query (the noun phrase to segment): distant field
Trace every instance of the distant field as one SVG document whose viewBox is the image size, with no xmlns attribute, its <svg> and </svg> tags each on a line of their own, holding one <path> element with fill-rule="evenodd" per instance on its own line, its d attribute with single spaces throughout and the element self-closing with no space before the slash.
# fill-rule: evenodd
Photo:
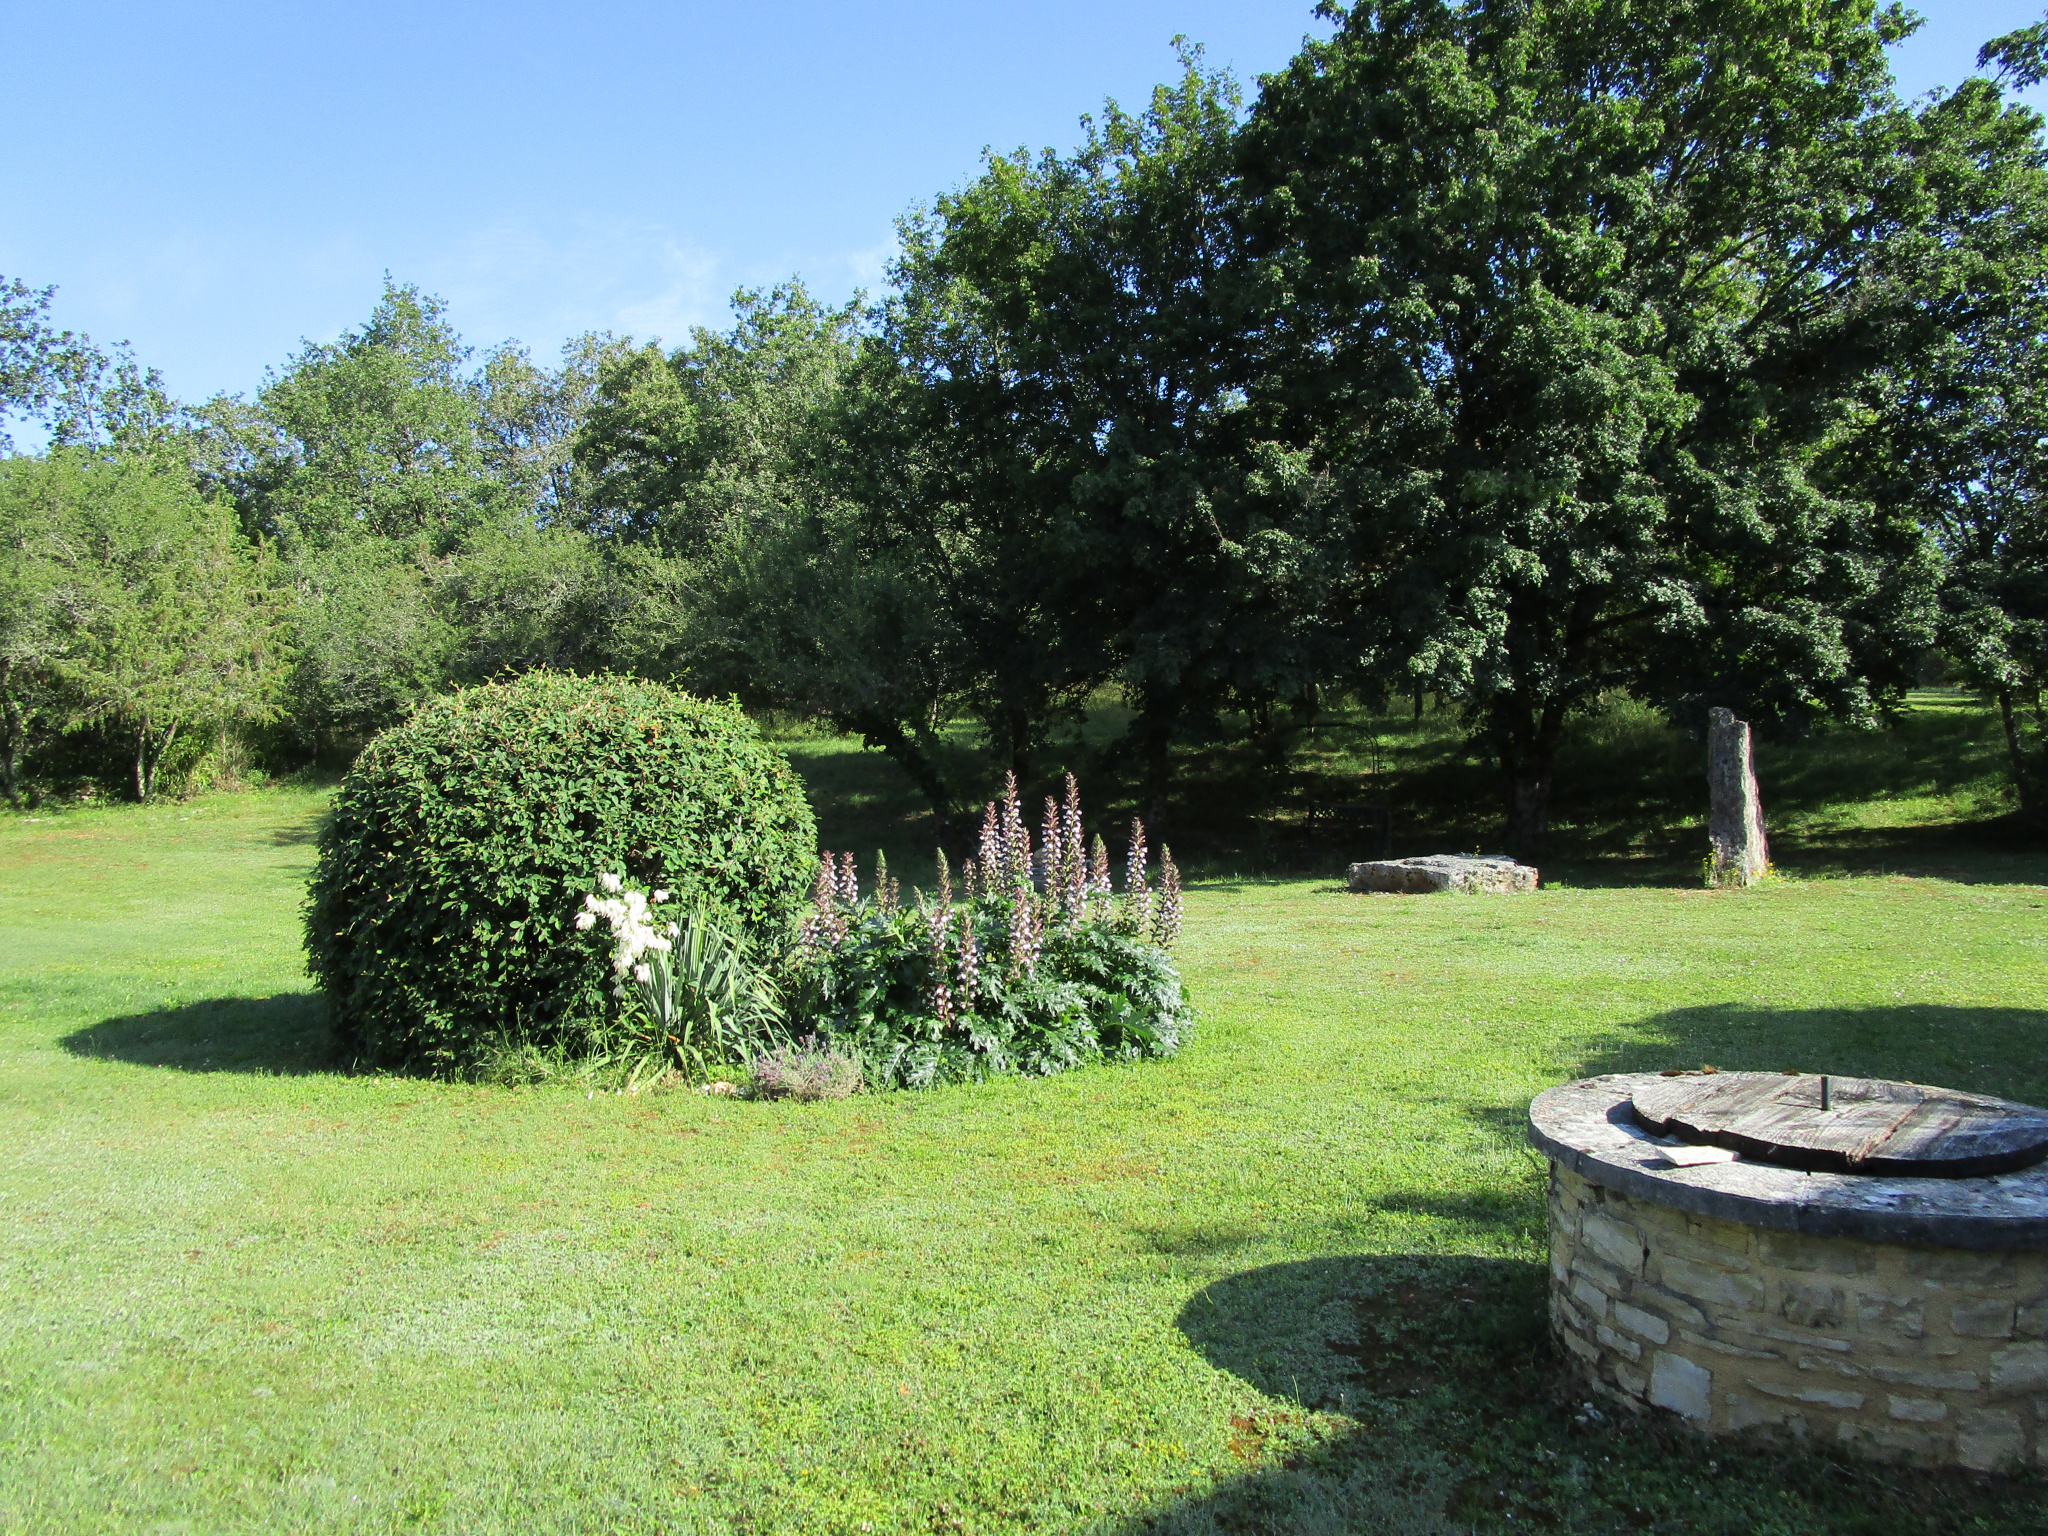
<svg viewBox="0 0 2048 1536">
<path fill-rule="evenodd" d="M 1541 1165 L 1519 1138 L 1527 1098 L 1571 1074 L 1699 1063 L 1899 1076 L 2048 1101 L 2048 860 L 2003 832 L 1978 711 L 1934 696 L 1896 739 L 1822 743 L 1765 762 L 1791 878 L 1744 894 L 1688 886 L 1697 849 L 1604 847 L 1585 831 L 1559 889 L 1508 899 L 1354 898 L 1320 872 L 1267 879 L 1219 838 L 1189 903 L 1184 962 L 1205 1022 L 1176 1061 L 823 1105 L 716 1103 L 687 1092 L 633 1099 L 335 1072 L 297 954 L 298 906 L 323 796 L 284 790 L 0 822 L 0 1530 L 26 1532 L 1406 1532 L 2040 1532 L 2048 1523 L 2041 1483 L 1914 1475 L 1574 1421 L 1541 1331 Z M 828 843 L 928 845 L 913 799 L 875 758 L 814 737 L 792 743 L 821 798 Z M 1642 725 L 1611 751 L 1680 751 Z"/>
</svg>

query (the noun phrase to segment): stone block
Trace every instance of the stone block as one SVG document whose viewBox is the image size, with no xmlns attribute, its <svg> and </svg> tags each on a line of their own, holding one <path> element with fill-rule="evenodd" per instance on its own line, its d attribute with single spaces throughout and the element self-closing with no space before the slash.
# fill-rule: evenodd
<svg viewBox="0 0 2048 1536">
<path fill-rule="evenodd" d="M 1349 865 L 1349 887 L 1354 892 L 1507 894 L 1536 891 L 1540 878 L 1537 870 L 1504 856 L 1434 855 L 1397 860 L 1362 862 Z"/>
<path fill-rule="evenodd" d="M 1845 1419 L 1838 1422 L 1837 1438 L 1844 1444 L 1887 1455 L 1891 1458 L 1915 1461 L 1928 1464 L 1950 1461 L 1951 1441 L 1949 1435 L 1901 1424 L 1872 1424 L 1854 1419 Z"/>
<path fill-rule="evenodd" d="M 1701 1310 L 1682 1298 L 1673 1295 L 1654 1285 L 1640 1285 L 1631 1289 L 1628 1299 L 1644 1308 L 1653 1309 L 1675 1324 L 1697 1328 L 1706 1327 L 1706 1316 Z"/>
<path fill-rule="evenodd" d="M 1832 1388 L 1813 1387 L 1798 1392 L 1795 1397 L 1800 1402 L 1823 1406 L 1843 1411 L 1854 1411 L 1862 1408 L 1866 1398 L 1864 1393 Z"/>
<path fill-rule="evenodd" d="M 1589 1212 L 1582 1220 L 1581 1231 L 1584 1243 L 1624 1275 L 1640 1276 L 1645 1265 L 1646 1251 L 1642 1238 L 1633 1228 L 1615 1220 L 1611 1216 Z"/>
<path fill-rule="evenodd" d="M 2030 1392 L 2048 1388 L 2048 1343 L 2031 1342 L 2014 1345 L 1994 1352 L 1991 1357 L 1991 1386 L 1995 1391 Z"/>
<path fill-rule="evenodd" d="M 1865 1394 L 1849 1390 L 1794 1383 L 1789 1384 L 1760 1376 L 1750 1376 L 1747 1383 L 1754 1389 L 1774 1397 L 1845 1411 L 1860 1409 L 1866 1399 Z"/>
<path fill-rule="evenodd" d="M 1948 1406 L 1939 1400 L 1889 1395 L 1887 1399 L 1889 1418 L 1914 1422 L 1937 1422 L 1947 1418 Z"/>
<path fill-rule="evenodd" d="M 1950 1249 L 1906 1249 L 1903 1255 L 1903 1271 L 1910 1278 L 1935 1281 L 1945 1285 L 1975 1286 L 1990 1289 L 2011 1287 L 2017 1280 L 2017 1268 L 2011 1255 L 2005 1252 Z"/>
<path fill-rule="evenodd" d="M 2037 1338 L 2048 1337 L 2048 1299 L 2019 1307 L 2016 1314 L 2014 1331 L 2016 1336 L 2024 1338 Z"/>
<path fill-rule="evenodd" d="M 1710 709 L 1708 734 L 1710 803 L 1709 826 L 1712 867 L 1716 884 L 1746 886 L 1761 877 L 1768 865 L 1768 853 L 1753 758 L 1750 727 L 1724 707 Z"/>
<path fill-rule="evenodd" d="M 1747 1234 L 1740 1229 L 1729 1231 L 1720 1223 L 1698 1223 L 1687 1229 L 1661 1228 L 1649 1223 L 1642 1223 L 1651 1238 L 1651 1244 L 1661 1254 L 1735 1272 L 1749 1273 L 1754 1267 L 1748 1249 Z"/>
<path fill-rule="evenodd" d="M 1683 1328 L 1679 1330 L 1680 1340 L 1689 1347 L 1705 1350 L 1733 1358 L 1760 1360 L 1776 1360 L 1784 1358 L 1781 1352 L 1775 1349 L 1758 1347 L 1764 1342 L 1746 1334 L 1708 1333 Z"/>
<path fill-rule="evenodd" d="M 1753 1276 L 1708 1267 L 1690 1260 L 1660 1255 L 1658 1259 L 1658 1277 L 1663 1285 L 1687 1298 L 1737 1310 L 1762 1310 L 1766 1289 L 1762 1281 Z"/>
<path fill-rule="evenodd" d="M 1950 1330 L 1958 1337 L 1999 1340 L 2012 1338 L 2016 1309 L 2010 1301 L 1974 1300 L 1955 1303 L 1950 1310 Z"/>
<path fill-rule="evenodd" d="M 1967 1411 L 1957 1420 L 1956 1455 L 1960 1465 L 1979 1471 L 1993 1471 L 2022 1457 L 2026 1448 L 2026 1436 L 2018 1415 L 2008 1410 L 1991 1409 Z"/>
<path fill-rule="evenodd" d="M 1976 1391 L 1981 1389 L 1982 1381 L 1978 1373 L 1963 1369 L 1945 1370 L 1914 1366 L 1879 1365 L 1871 1366 L 1870 1373 L 1874 1379 L 1889 1384 L 1944 1391 Z"/>
<path fill-rule="evenodd" d="M 1847 1276 L 1873 1274 L 1876 1268 L 1876 1254 L 1868 1245 L 1837 1239 L 1819 1239 L 1801 1234 L 1764 1230 L 1757 1235 L 1758 1251 L 1765 1263 L 1780 1269 L 1823 1272 Z"/>
<path fill-rule="evenodd" d="M 1616 1302 L 1613 1311 L 1614 1320 L 1620 1326 L 1655 1344 L 1667 1343 L 1670 1337 L 1670 1326 L 1664 1319 L 1623 1302 Z"/>
<path fill-rule="evenodd" d="M 1614 1365 L 1615 1379 L 1620 1388 L 1634 1398 L 1640 1400 L 1646 1396 L 1649 1381 L 1643 1374 L 1617 1361 Z"/>
<path fill-rule="evenodd" d="M 1702 1423 L 1711 1418 L 1712 1373 L 1686 1357 L 1667 1351 L 1659 1350 L 1653 1360 L 1647 1399 L 1654 1405 L 1665 1408 Z"/>
<path fill-rule="evenodd" d="M 1908 1297 L 1894 1297 L 1864 1292 L 1857 1298 L 1858 1318 L 1861 1328 L 1868 1333 L 1887 1332 L 1906 1338 L 1918 1339 L 1924 1335 L 1924 1306 L 1920 1300 Z"/>
<path fill-rule="evenodd" d="M 1840 1328 L 1844 1322 L 1845 1298 L 1842 1291 L 1833 1287 L 1809 1284 L 1788 1279 L 1782 1282 L 1779 1316 L 1800 1326 L 1814 1328 Z"/>
<path fill-rule="evenodd" d="M 1642 1346 L 1635 1341 L 1617 1333 L 1604 1324 L 1595 1327 L 1595 1336 L 1599 1344 L 1624 1356 L 1632 1362 L 1640 1359 Z"/>
<path fill-rule="evenodd" d="M 1728 1391 L 1723 1399 L 1726 1428 L 1733 1432 L 1758 1427 L 1781 1427 L 1795 1428 L 1795 1432 L 1803 1432 L 1805 1427 L 1804 1415 L 1782 1402 L 1755 1397 L 1741 1391 Z"/>
<path fill-rule="evenodd" d="M 1795 1360 L 1797 1367 L 1802 1371 L 1854 1379 L 1864 1375 L 1864 1371 L 1845 1357 L 1838 1355 L 1819 1355 L 1802 1353 Z"/>
<path fill-rule="evenodd" d="M 1605 1317 L 1609 1303 L 1608 1297 L 1582 1275 L 1574 1279 L 1570 1292 L 1571 1296 L 1595 1318 Z"/>
<path fill-rule="evenodd" d="M 1558 1336 L 1568 1350 L 1588 1364 L 1596 1364 L 1600 1357 L 1600 1352 L 1596 1344 L 1580 1335 L 1576 1330 L 1567 1329 L 1560 1332 Z"/>
<path fill-rule="evenodd" d="M 1817 1332 L 1795 1330 L 1756 1321 L 1743 1330 L 1763 1339 L 1793 1344 L 1803 1349 L 1816 1349 L 1845 1353 L 1850 1352 L 1854 1346 L 1847 1338 L 1833 1338 Z M 1723 1327 L 1728 1328 L 1736 1325 L 1724 1322 Z"/>
</svg>

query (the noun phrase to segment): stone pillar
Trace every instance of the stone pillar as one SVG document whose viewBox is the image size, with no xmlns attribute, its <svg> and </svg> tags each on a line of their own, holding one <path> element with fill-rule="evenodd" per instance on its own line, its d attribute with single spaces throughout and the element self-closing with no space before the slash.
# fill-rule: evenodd
<svg viewBox="0 0 2048 1536">
<path fill-rule="evenodd" d="M 1768 864 L 1768 854 L 1758 786 L 1754 768 L 1750 725 L 1737 720 L 1729 709 L 1716 707 L 1710 711 L 1709 734 L 1710 837 L 1714 884 L 1726 886 L 1746 886 L 1761 878 Z"/>
</svg>

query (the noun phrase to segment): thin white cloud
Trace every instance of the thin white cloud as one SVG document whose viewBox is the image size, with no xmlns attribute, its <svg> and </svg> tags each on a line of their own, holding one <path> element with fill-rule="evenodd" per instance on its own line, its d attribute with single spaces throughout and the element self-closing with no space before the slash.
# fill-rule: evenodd
<svg viewBox="0 0 2048 1536">
<path fill-rule="evenodd" d="M 692 326 L 719 322 L 730 287 L 724 256 L 658 224 L 600 224 L 585 222 L 562 232 L 508 222 L 467 234 L 439 253 L 427 253 L 404 276 L 448 300 L 453 320 L 473 342 L 489 345 L 512 336 L 542 351 L 550 351 L 567 337 L 595 329 L 680 342 Z"/>
</svg>

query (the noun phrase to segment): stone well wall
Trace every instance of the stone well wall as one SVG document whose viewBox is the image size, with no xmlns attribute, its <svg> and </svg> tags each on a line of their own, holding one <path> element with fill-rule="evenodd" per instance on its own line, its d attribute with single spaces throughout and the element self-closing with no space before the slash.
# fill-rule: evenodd
<svg viewBox="0 0 2048 1536">
<path fill-rule="evenodd" d="M 1551 1303 L 1553 1327 L 1580 1371 L 1602 1394 L 1633 1408 L 1667 1408 L 1716 1433 L 1761 1426 L 1850 1445 L 1884 1459 L 1992 1470 L 2018 1463 L 2048 1467 L 2048 1251 L 1938 1249 L 1762 1229 L 1676 1210 L 1599 1186 L 1551 1161 Z"/>
</svg>

